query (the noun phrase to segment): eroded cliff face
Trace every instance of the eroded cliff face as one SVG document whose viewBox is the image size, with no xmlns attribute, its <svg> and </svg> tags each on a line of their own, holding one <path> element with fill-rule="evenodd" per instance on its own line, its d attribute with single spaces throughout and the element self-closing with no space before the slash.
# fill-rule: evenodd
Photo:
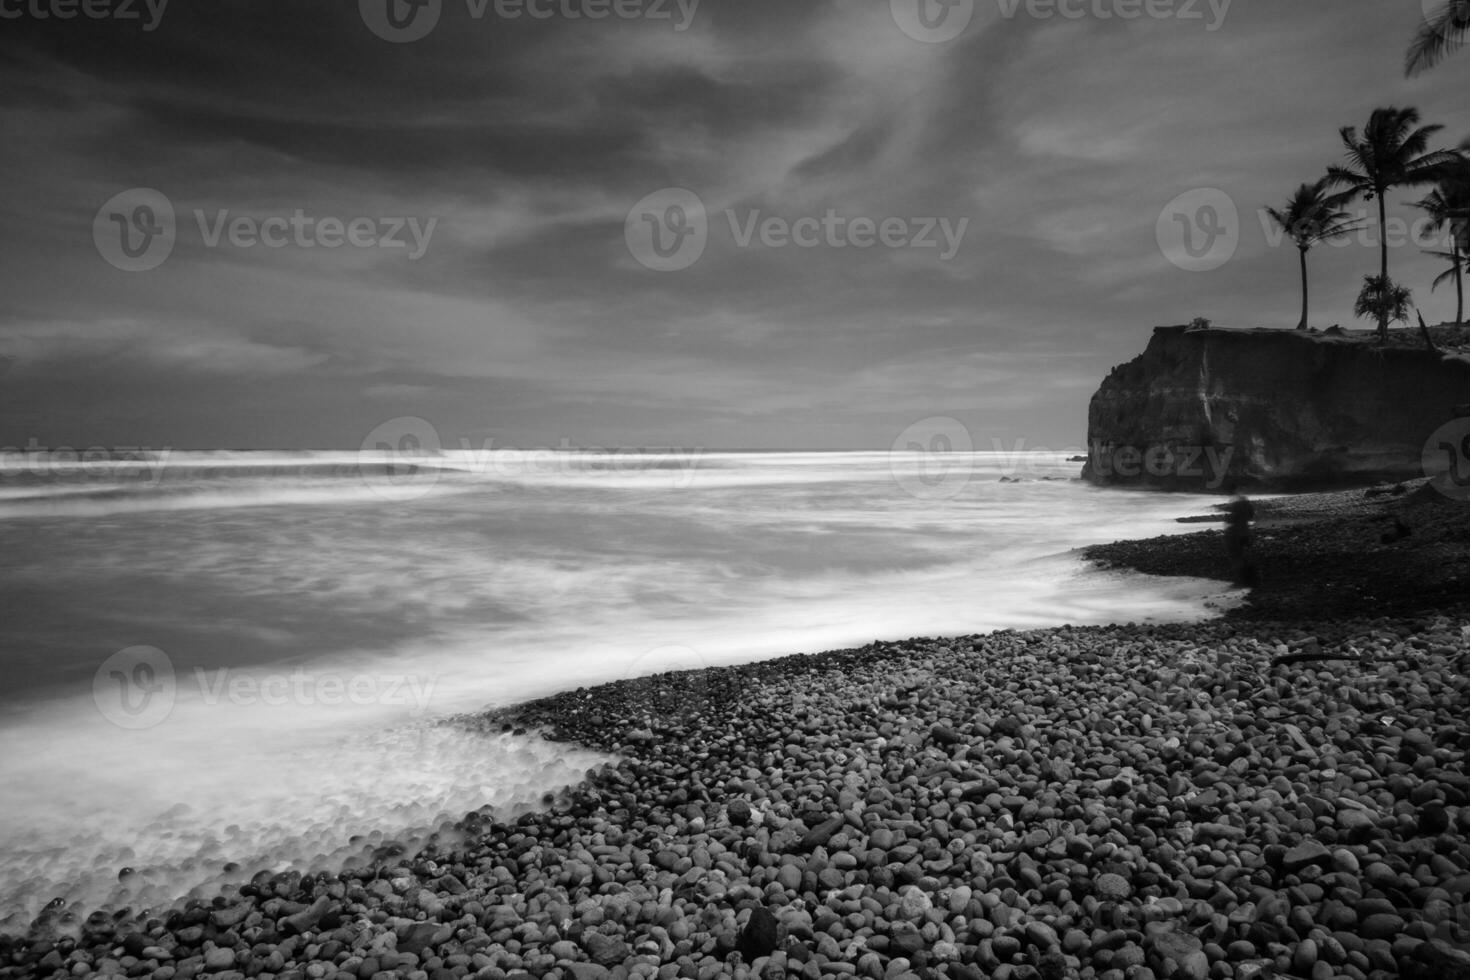
<svg viewBox="0 0 1470 980">
<path fill-rule="evenodd" d="M 1470 358 L 1418 349 L 1377 347 L 1361 339 L 1281 330 L 1195 329 L 1159 327 L 1142 355 L 1114 369 L 1093 397 L 1089 409 L 1087 462 L 1082 476 L 1096 483 L 1228 492 L 1233 488 L 1306 489 L 1418 477 L 1425 441 L 1470 401 Z"/>
</svg>

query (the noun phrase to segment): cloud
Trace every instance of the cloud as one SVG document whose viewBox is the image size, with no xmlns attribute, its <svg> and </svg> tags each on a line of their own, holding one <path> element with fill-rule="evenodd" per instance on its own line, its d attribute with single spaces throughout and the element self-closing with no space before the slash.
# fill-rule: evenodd
<svg viewBox="0 0 1470 980">
<path fill-rule="evenodd" d="M 385 44 L 346 6 L 231 0 L 172 6 L 156 32 L 111 23 L 8 21 L 0 46 L 0 143 L 0 269 L 0 356 L 14 359 L 8 394 L 32 413 L 147 443 L 354 445 L 388 411 L 429 416 L 445 430 L 527 444 L 575 435 L 585 444 L 882 445 L 916 417 L 948 413 L 1057 444 L 1080 439 L 1090 386 L 1143 345 L 1148 326 L 1206 314 L 1219 322 L 1294 323 L 1297 285 L 1291 257 L 1267 246 L 1251 216 L 1339 158 L 1336 130 L 1384 103 L 1417 104 L 1455 138 L 1470 131 L 1470 111 L 1453 97 L 1470 77 L 1470 58 L 1406 82 L 1399 61 L 1417 11 L 1361 0 L 1231 7 L 1218 31 L 1182 19 L 1036 19 L 981 1 L 969 30 L 948 44 L 923 44 L 898 29 L 886 4 L 852 0 L 703 0 L 685 31 L 655 20 L 477 20 L 448 0 L 442 24 L 421 43 Z M 196 228 L 196 213 L 267 218 L 302 211 L 315 217 L 437 220 L 421 259 L 383 248 L 211 247 Z M 962 247 L 949 259 L 919 248 L 773 248 L 737 242 L 726 217 L 819 218 L 828 211 L 850 218 L 968 221 Z M 130 187 L 159 188 L 180 213 L 179 243 L 161 268 L 137 275 L 108 267 L 92 244 L 92 221 L 101 202 Z M 1153 233 L 1162 206 L 1183 190 L 1217 186 L 1236 200 L 1244 220 L 1236 258 L 1210 274 L 1185 273 L 1166 262 Z M 653 273 L 633 259 L 622 232 L 631 205 L 670 185 L 694 190 L 711 214 L 710 240 L 700 261 L 680 273 Z M 1312 255 L 1322 322 L 1345 322 L 1366 257 L 1347 249 Z M 1400 249 L 1393 263 L 1432 315 L 1452 309 L 1452 295 L 1427 292 L 1434 261 Z M 107 410 L 76 408 L 107 378 Z"/>
</svg>

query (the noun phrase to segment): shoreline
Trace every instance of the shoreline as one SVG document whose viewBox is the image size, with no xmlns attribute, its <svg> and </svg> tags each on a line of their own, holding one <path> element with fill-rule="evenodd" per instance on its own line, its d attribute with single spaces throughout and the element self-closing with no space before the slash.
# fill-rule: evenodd
<svg viewBox="0 0 1470 980">
<path fill-rule="evenodd" d="M 570 691 L 465 720 L 482 731 L 533 729 L 620 757 L 540 810 L 500 822 L 477 812 L 455 826 L 469 838 L 335 876 L 263 875 L 218 899 L 136 922 L 94 912 L 68 941 L 63 909 L 27 939 L 0 935 L 0 976 L 269 976 L 386 978 L 712 976 L 1036 977 L 1309 976 L 1470 976 L 1470 878 L 1466 636 L 1458 535 L 1470 506 L 1416 498 L 1412 489 L 1390 501 L 1349 493 L 1260 502 L 1257 538 L 1264 585 L 1245 605 L 1205 622 L 1069 627 L 901 641 L 630 680 Z M 1085 548 L 1090 560 L 1151 573 L 1224 564 L 1218 531 Z M 1364 550 L 1363 538 L 1389 515 L 1416 519 L 1414 536 Z M 1276 657 L 1311 650 L 1352 653 L 1356 660 L 1272 666 Z M 1339 585 L 1307 574 L 1315 562 L 1346 555 Z M 1401 566 L 1414 574 L 1403 587 L 1381 580 Z"/>
</svg>

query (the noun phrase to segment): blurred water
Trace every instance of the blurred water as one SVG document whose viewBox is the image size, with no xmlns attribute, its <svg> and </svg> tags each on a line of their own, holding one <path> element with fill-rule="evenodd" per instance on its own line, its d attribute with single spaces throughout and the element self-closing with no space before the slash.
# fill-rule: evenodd
<svg viewBox="0 0 1470 980">
<path fill-rule="evenodd" d="M 522 739 L 439 726 L 445 716 L 620 677 L 908 637 L 1073 623 L 1200 617 L 1212 584 L 1087 571 L 1071 551 L 1084 543 L 1192 530 L 1173 518 L 1205 511 L 1212 501 L 1086 487 L 1061 455 L 834 453 L 446 453 L 409 467 L 352 453 L 197 453 L 85 463 L 33 460 L 0 466 L 1 690 L 0 914 L 29 914 L 58 894 L 78 903 L 160 901 L 216 874 L 224 862 L 330 864 L 348 834 L 397 834 L 488 803 L 511 807 L 575 779 L 599 757 Z M 121 863 L 140 873 L 119 884 Z"/>
</svg>

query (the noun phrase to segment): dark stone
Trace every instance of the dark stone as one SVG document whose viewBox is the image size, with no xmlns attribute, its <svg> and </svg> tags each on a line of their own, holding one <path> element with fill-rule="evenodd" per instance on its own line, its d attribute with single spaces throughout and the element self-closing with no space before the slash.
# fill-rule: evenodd
<svg viewBox="0 0 1470 980">
<path fill-rule="evenodd" d="M 1319 842 L 1314 840 L 1308 840 L 1295 847 L 1290 849 L 1283 855 L 1282 866 L 1288 871 L 1296 871 L 1311 865 L 1327 868 L 1332 867 L 1332 859 L 1331 852 Z"/>
<path fill-rule="evenodd" d="M 763 906 L 756 906 L 746 926 L 740 935 L 738 949 L 746 963 L 752 963 L 759 957 L 768 956 L 779 947 L 779 923 L 773 914 Z"/>
<path fill-rule="evenodd" d="M 1068 969 L 1065 956 L 1059 950 L 1051 950 L 1041 957 L 1038 967 L 1041 980 L 1064 980 L 1068 975 Z"/>
<path fill-rule="evenodd" d="M 948 746 L 958 744 L 962 742 L 961 736 L 951 728 L 941 724 L 935 724 L 931 730 L 930 735 L 932 741 L 936 744 L 942 746 Z"/>
<path fill-rule="evenodd" d="M 800 847 L 806 851 L 810 851 L 820 846 L 825 846 L 839 829 L 844 826 L 846 819 L 843 815 L 839 814 L 826 820 L 803 835 L 800 840 Z"/>
<path fill-rule="evenodd" d="M 1019 735 L 1022 724 L 1020 720 L 1012 715 L 1004 715 L 992 721 L 990 728 L 995 734 L 1011 737 Z"/>
<path fill-rule="evenodd" d="M 589 932 L 582 937 L 582 947 L 595 962 L 608 967 L 619 965 L 630 955 L 630 949 L 625 941 L 599 932 Z"/>
<path fill-rule="evenodd" d="M 438 946 L 452 935 L 452 929 L 435 922 L 423 922 L 411 925 L 398 941 L 397 948 L 401 951 L 410 952 L 420 956 L 427 949 Z"/>
</svg>

